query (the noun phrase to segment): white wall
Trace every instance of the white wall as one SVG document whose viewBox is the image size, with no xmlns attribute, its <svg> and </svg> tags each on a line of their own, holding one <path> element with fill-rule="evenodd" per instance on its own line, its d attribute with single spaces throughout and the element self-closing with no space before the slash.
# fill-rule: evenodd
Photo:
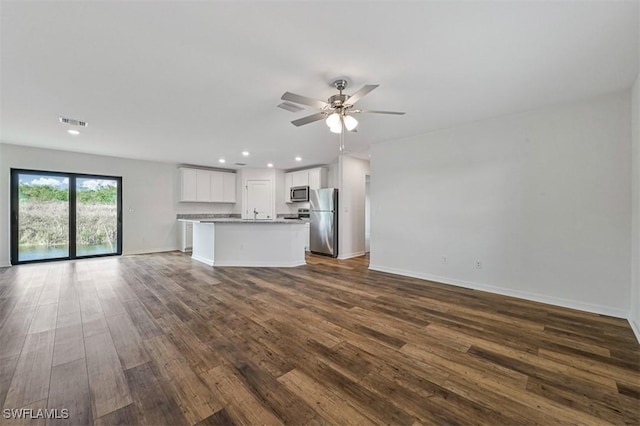
<svg viewBox="0 0 640 426">
<path fill-rule="evenodd" d="M 0 144 L 0 229 L 0 266 L 8 266 L 10 261 L 9 182 L 11 168 L 16 168 L 122 176 L 123 180 L 123 254 L 130 254 L 174 250 L 178 248 L 178 231 L 176 219 L 176 213 L 228 213 L 233 211 L 234 204 L 188 203 L 179 203 L 179 173 L 177 164 L 153 162 L 84 154 Z"/>
<path fill-rule="evenodd" d="M 370 252 L 370 175 L 367 175 L 365 179 L 365 252 Z"/>
<path fill-rule="evenodd" d="M 630 310 L 629 321 L 640 343 L 640 73 L 632 89 L 632 144 L 633 148 L 632 159 L 632 256 L 632 274 L 630 299 L 631 303 Z"/>
<path fill-rule="evenodd" d="M 339 188 L 339 164 L 337 160 L 335 162 L 327 165 L 327 188 Z"/>
<path fill-rule="evenodd" d="M 631 136 L 630 95 L 626 92 L 568 105 L 550 107 L 531 112 L 484 121 L 392 142 L 372 146 L 371 220 L 371 269 L 403 274 L 626 318 L 629 312 L 631 241 Z M 482 269 L 476 268 L 476 261 L 482 262 Z"/>
<path fill-rule="evenodd" d="M 338 245 L 338 258 L 343 259 L 363 255 L 365 251 L 365 180 L 370 171 L 369 161 L 363 160 L 342 155 L 338 159 L 339 201 Z"/>
</svg>

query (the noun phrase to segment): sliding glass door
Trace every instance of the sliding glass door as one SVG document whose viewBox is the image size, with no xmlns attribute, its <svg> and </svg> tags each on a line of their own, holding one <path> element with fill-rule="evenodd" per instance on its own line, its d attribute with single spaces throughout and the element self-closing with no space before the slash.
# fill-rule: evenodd
<svg viewBox="0 0 640 426">
<path fill-rule="evenodd" d="M 26 172 L 15 175 L 18 181 L 17 190 L 18 194 L 16 212 L 19 219 L 17 228 L 19 249 L 18 254 L 18 261 L 26 261 L 65 258 L 69 258 L 69 180 L 67 176 L 36 172 Z"/>
<path fill-rule="evenodd" d="M 11 169 L 11 258 L 12 264 L 51 260 L 70 259 L 107 255 L 122 254 L 122 226 L 121 191 L 122 179 L 117 177 Z"/>
<path fill-rule="evenodd" d="M 75 178 L 76 202 L 76 257 L 85 256 L 118 253 L 118 225 L 119 205 L 118 200 L 119 180 L 114 178 L 79 177 Z"/>
</svg>

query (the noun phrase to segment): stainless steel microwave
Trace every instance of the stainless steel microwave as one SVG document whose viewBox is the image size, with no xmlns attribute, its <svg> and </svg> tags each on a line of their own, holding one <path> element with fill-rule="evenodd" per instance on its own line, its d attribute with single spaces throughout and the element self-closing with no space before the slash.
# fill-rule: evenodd
<svg viewBox="0 0 640 426">
<path fill-rule="evenodd" d="M 297 186 L 290 188 L 290 198 L 292 202 L 309 202 L 309 186 Z"/>
</svg>

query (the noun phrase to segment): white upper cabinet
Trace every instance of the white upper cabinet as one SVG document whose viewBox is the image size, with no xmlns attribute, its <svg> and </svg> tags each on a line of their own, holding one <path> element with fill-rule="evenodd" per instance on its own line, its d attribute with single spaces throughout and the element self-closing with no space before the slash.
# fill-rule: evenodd
<svg viewBox="0 0 640 426">
<path fill-rule="evenodd" d="M 308 186 L 312 190 L 314 189 L 327 188 L 327 168 L 319 168 L 301 170 L 293 172 L 285 173 L 285 183 L 284 188 L 285 202 L 291 203 L 290 192 L 290 187 L 301 186 Z"/>
<path fill-rule="evenodd" d="M 316 169 L 312 169 L 308 171 L 309 186 L 311 190 L 323 188 L 327 187 L 327 168 L 317 168 Z"/>
<path fill-rule="evenodd" d="M 292 172 L 293 182 L 292 186 L 294 187 L 301 186 L 308 186 L 309 184 L 309 180 L 308 171 L 304 170 L 300 171 Z"/>
<path fill-rule="evenodd" d="M 193 169 L 189 169 L 181 168 L 180 170 L 181 192 L 180 201 L 189 201 L 193 202 L 197 201 L 197 196 L 196 187 L 197 183 L 196 174 L 197 170 Z"/>
<path fill-rule="evenodd" d="M 196 195 L 197 193 L 196 201 L 201 202 L 211 202 L 211 184 L 210 171 L 204 170 L 196 170 Z"/>
<path fill-rule="evenodd" d="M 223 178 L 223 197 L 222 201 L 226 203 L 236 203 L 236 174 L 230 173 L 221 173 Z"/>
<path fill-rule="evenodd" d="M 226 203 L 236 203 L 236 174 L 232 173 L 208 170 L 184 168 L 180 168 L 180 183 L 181 191 L 180 202 L 203 202 Z"/>
<path fill-rule="evenodd" d="M 284 178 L 285 182 L 284 187 L 284 198 L 286 203 L 291 203 L 291 196 L 290 189 L 293 185 L 293 173 L 285 173 Z"/>
<path fill-rule="evenodd" d="M 210 201 L 215 202 L 224 202 L 224 186 L 223 173 L 217 172 L 210 172 L 211 187 L 210 196 Z"/>
</svg>

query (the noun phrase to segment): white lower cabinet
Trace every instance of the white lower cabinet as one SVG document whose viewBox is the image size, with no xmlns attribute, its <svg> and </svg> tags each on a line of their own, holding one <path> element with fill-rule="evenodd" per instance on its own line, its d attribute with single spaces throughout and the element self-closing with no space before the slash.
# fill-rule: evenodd
<svg viewBox="0 0 640 426">
<path fill-rule="evenodd" d="M 306 233 L 305 251 L 310 251 L 310 223 L 306 223 L 305 225 Z"/>
<path fill-rule="evenodd" d="M 193 222 L 187 222 L 181 221 L 179 226 L 180 232 L 180 250 L 183 252 L 191 251 L 193 246 Z"/>
</svg>

